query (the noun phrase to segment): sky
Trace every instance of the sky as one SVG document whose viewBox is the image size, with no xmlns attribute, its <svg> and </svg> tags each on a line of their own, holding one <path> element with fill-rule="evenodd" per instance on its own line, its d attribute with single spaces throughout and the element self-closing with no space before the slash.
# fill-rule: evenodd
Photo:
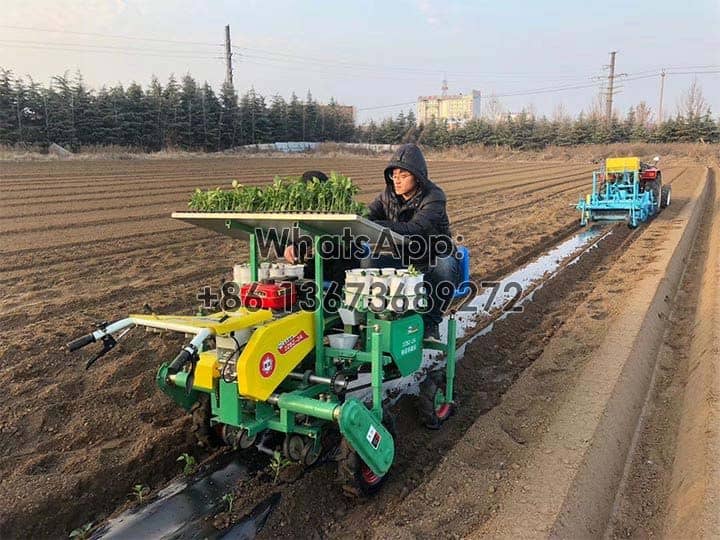
<svg viewBox="0 0 720 540">
<path fill-rule="evenodd" d="M 451 94 L 479 90 L 485 98 L 495 94 L 506 111 L 532 110 L 539 115 L 551 116 L 560 108 L 572 116 L 590 108 L 607 80 L 610 50 L 615 52 L 619 91 L 614 98 L 615 110 L 622 114 L 643 100 L 657 113 L 661 69 L 666 68 L 664 103 L 665 114 L 675 114 L 682 95 L 696 76 L 714 116 L 720 113 L 720 0 L 679 1 L 659 0 L 610 0 L 592 3 L 569 0 L 521 1 L 399 0 L 371 1 L 217 0 L 213 2 L 156 0 L 68 0 L 61 3 L 54 0 L 3 0 L 0 28 L 0 67 L 47 84 L 53 75 L 79 70 L 90 87 L 137 82 L 145 86 L 155 74 L 163 83 L 171 73 L 179 78 L 187 73 L 218 90 L 225 77 L 224 26 L 230 24 L 233 49 L 234 85 L 241 94 L 252 87 L 267 97 L 278 94 L 288 99 L 293 91 L 303 99 L 309 90 L 322 103 L 334 97 L 339 103 L 356 106 L 359 123 L 410 110 L 419 95 L 439 94 L 445 77 Z"/>
</svg>

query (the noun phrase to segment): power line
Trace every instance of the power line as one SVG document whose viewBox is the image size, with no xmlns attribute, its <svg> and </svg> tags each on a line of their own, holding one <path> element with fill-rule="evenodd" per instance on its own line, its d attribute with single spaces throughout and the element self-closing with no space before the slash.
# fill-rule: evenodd
<svg viewBox="0 0 720 540">
<path fill-rule="evenodd" d="M 181 44 L 186 44 L 201 45 L 217 47 L 223 45 L 220 43 L 214 43 L 180 40 L 173 40 L 163 39 L 111 34 L 91 32 L 81 32 L 65 30 L 31 27 L 8 25 L 0 25 L 0 28 L 28 31 L 49 32 L 69 34 L 78 35 L 95 36 L 107 38 L 126 39 L 140 41 L 148 41 Z"/>
<path fill-rule="evenodd" d="M 548 93 L 552 93 L 559 92 L 597 87 L 597 82 L 587 84 L 563 86 L 508 93 L 499 94 L 495 93 L 487 94 L 487 97 L 492 97 L 496 98 L 505 97 L 518 97 Z M 375 110 L 416 104 L 416 100 L 411 102 L 395 103 L 397 104 L 358 108 L 359 111 Z M 659 76 L 660 72 L 644 75 L 637 75 L 631 74 L 623 80 L 628 82 L 653 78 Z M 702 71 L 672 72 L 666 71 L 666 74 L 707 74 L 720 73 L 720 69 L 713 71 Z"/>
<path fill-rule="evenodd" d="M 197 51 L 189 50 L 141 48 L 135 47 L 77 43 L 57 42 L 51 42 L 28 40 L 0 39 L 0 43 L 7 43 L 21 45 L 27 44 L 30 45 L 36 45 L 50 48 L 58 46 L 59 47 L 74 48 L 80 50 L 91 50 L 100 49 L 124 51 L 166 53 L 174 55 L 181 54 L 187 54 L 199 57 L 209 55 L 209 52 L 201 54 Z"/>
<path fill-rule="evenodd" d="M 448 72 L 446 67 L 435 69 L 419 68 L 394 65 L 372 64 L 320 58 L 289 54 L 263 49 L 239 46 L 232 47 L 240 52 L 241 58 L 252 58 L 284 63 L 309 63 L 329 67 L 335 67 L 347 69 L 368 69 L 378 71 L 401 71 L 434 76 Z M 546 77 L 556 80 L 579 80 L 578 76 L 574 74 L 542 74 L 485 72 L 451 72 L 452 76 L 458 78 L 470 77 L 474 78 L 499 77 L 522 78 Z M 247 53 L 241 51 L 251 51 Z"/>
<path fill-rule="evenodd" d="M 138 52 L 123 50 L 104 50 L 82 49 L 66 47 L 52 47 L 36 45 L 13 45 L 17 48 L 22 48 L 37 49 L 47 51 L 58 51 L 73 52 L 119 54 L 134 56 L 171 58 L 180 59 L 201 59 L 205 60 L 214 59 L 224 59 L 223 57 L 217 56 L 178 55 L 166 54 L 158 54 L 150 52 Z"/>
</svg>

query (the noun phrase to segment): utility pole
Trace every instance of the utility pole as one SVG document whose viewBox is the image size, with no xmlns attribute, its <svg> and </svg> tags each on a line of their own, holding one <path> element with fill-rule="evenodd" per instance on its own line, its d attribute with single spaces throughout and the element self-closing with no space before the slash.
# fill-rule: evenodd
<svg viewBox="0 0 720 540">
<path fill-rule="evenodd" d="M 233 86 L 232 55 L 231 43 L 230 32 L 230 26 L 226 24 L 225 29 L 225 47 L 226 69 L 226 82 Z"/>
<path fill-rule="evenodd" d="M 663 67 L 660 75 L 661 79 L 660 84 L 660 94 L 659 98 L 658 119 L 658 124 L 663 124 L 663 105 L 664 85 L 664 81 L 666 73 Z"/>
<path fill-rule="evenodd" d="M 612 120 L 612 107 L 614 87 L 615 71 L 615 61 L 616 51 L 612 51 L 610 54 L 611 56 L 609 68 L 608 83 L 608 90 L 606 100 L 606 120 L 609 125 Z"/>
</svg>

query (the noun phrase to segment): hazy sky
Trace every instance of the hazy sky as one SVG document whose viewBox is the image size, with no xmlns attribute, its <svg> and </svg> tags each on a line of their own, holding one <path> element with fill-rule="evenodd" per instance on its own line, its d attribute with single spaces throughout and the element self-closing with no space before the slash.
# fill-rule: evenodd
<svg viewBox="0 0 720 540">
<path fill-rule="evenodd" d="M 71 0 L 63 2 L 44 0 L 3 0 L 0 28 L 0 66 L 47 83 L 52 75 L 79 70 L 91 86 L 137 81 L 145 86 L 154 73 L 164 82 L 172 72 L 179 78 L 187 72 L 218 89 L 226 74 L 223 57 L 224 24 L 230 24 L 234 48 L 235 87 L 242 93 L 252 86 L 265 96 L 279 93 L 287 98 L 293 90 L 303 99 L 309 88 L 321 102 L 333 96 L 340 102 L 358 107 L 358 121 L 387 116 L 412 106 L 363 109 L 412 102 L 420 95 L 438 94 L 445 73 L 451 93 L 479 90 L 484 94 L 526 94 L 498 98 L 512 112 L 531 105 L 538 113 L 550 115 L 561 104 L 572 115 L 590 107 L 602 83 L 591 78 L 605 75 L 611 49 L 617 51 L 617 72 L 629 74 L 614 102 L 620 112 L 644 99 L 656 112 L 659 98 L 659 69 L 669 68 L 665 83 L 665 111 L 674 115 L 679 98 L 695 75 L 680 72 L 705 71 L 697 76 L 714 114 L 720 113 L 720 0 L 682 1 L 656 0 L 585 2 L 574 0 L 516 1 L 396 0 L 343 2 L 260 0 L 199 2 L 160 0 Z M 56 31 L 17 29 L 13 26 Z M 551 90 L 527 96 L 530 91 Z"/>
</svg>

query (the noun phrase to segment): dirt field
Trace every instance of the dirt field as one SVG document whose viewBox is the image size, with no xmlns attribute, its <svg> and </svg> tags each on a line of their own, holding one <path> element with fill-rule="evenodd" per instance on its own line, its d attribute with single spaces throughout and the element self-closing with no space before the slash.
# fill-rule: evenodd
<svg viewBox="0 0 720 540">
<path fill-rule="evenodd" d="M 299 174 L 308 169 L 338 170 L 362 185 L 361 200 L 367 201 L 381 189 L 384 160 L 301 158 L 216 158 L 183 160 L 4 163 L 0 164 L 0 279 L 2 286 L 0 361 L 0 490 L 5 496 L 0 512 L 0 537 L 60 537 L 89 521 L 97 522 L 127 501 L 133 485 L 140 483 L 159 489 L 180 470 L 175 458 L 185 451 L 207 458 L 187 435 L 188 418 L 155 388 L 154 375 L 160 361 L 174 355 L 181 341 L 136 333 L 87 372 L 78 356 L 65 353 L 64 344 L 101 320 L 115 320 L 148 304 L 159 312 L 192 312 L 202 285 L 218 285 L 235 263 L 246 260 L 245 246 L 168 218 L 171 211 L 184 209 L 193 189 L 228 185 L 234 178 L 245 184 L 269 182 L 273 174 Z M 596 347 L 623 306 L 626 293 L 665 238 L 663 231 L 693 199 L 705 173 L 704 164 L 689 161 L 664 164 L 664 179 L 673 185 L 673 205 L 650 224 L 632 233 L 621 224 L 609 240 L 574 265 L 549 288 L 541 290 L 524 314 L 499 323 L 493 332 L 473 343 L 458 371 L 459 412 L 442 431 L 429 433 L 418 425 L 410 399 L 398 404 L 400 442 L 394 472 L 380 496 L 360 503 L 343 500 L 333 483 L 334 465 L 328 463 L 273 487 L 258 473 L 239 487 L 234 518 L 240 517 L 271 492 L 282 492 L 282 499 L 262 535 L 266 537 L 458 537 L 477 533 L 517 490 L 524 468 L 589 357 L 583 351 Z M 453 230 L 471 250 L 473 277 L 478 280 L 499 277 L 577 230 L 578 215 L 571 207 L 588 188 L 591 166 L 553 163 L 431 161 L 430 175 L 446 191 Z M 656 396 L 675 392 L 675 406 L 656 409 L 640 438 L 610 532 L 616 537 L 659 534 L 663 528 L 665 503 L 670 499 L 676 427 L 681 421 L 683 368 L 665 373 Z M 679 300 L 676 333 L 688 351 L 695 306 Z M 662 475 L 642 472 L 644 455 L 660 456 Z M 694 251 L 693 268 L 700 273 L 705 252 Z M 661 366 L 684 361 L 679 353 L 660 362 Z M 551 345 L 560 356 L 547 358 Z"/>
</svg>

